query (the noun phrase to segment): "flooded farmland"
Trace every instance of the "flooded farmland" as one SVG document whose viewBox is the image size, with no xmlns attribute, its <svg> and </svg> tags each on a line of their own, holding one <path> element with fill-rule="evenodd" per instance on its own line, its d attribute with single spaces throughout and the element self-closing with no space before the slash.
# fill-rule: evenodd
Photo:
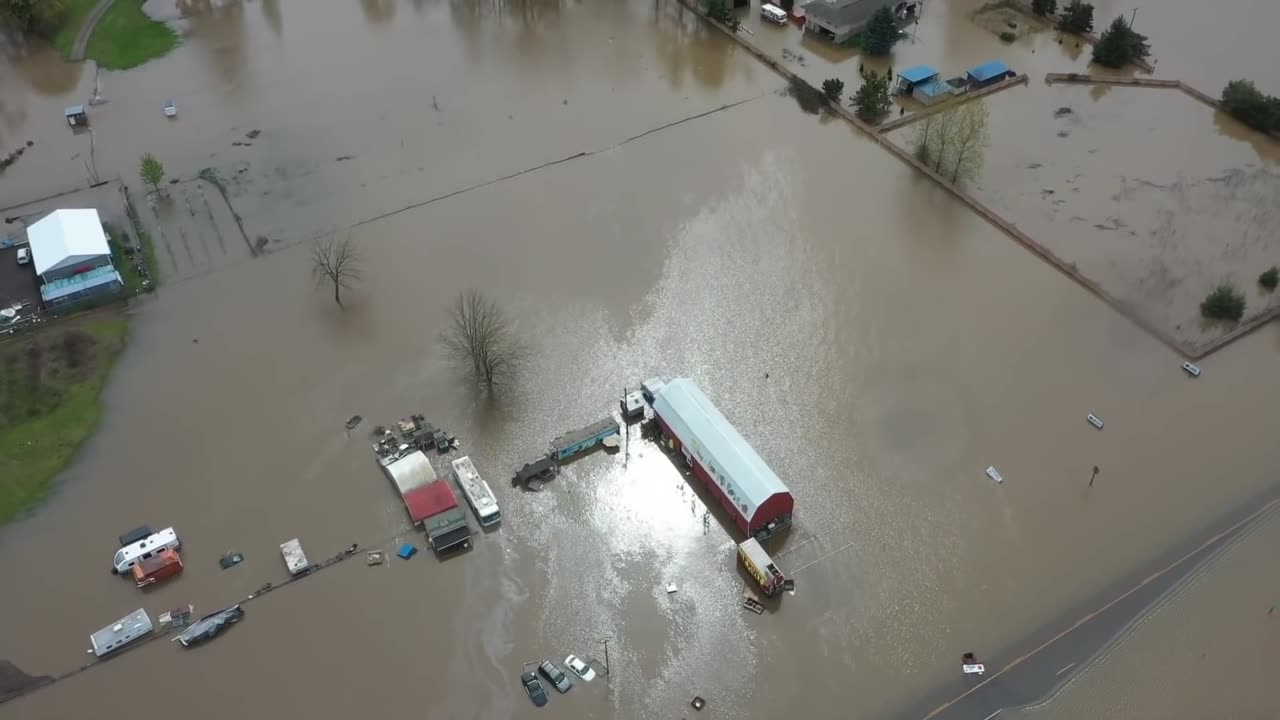
<svg viewBox="0 0 1280 720">
<path fill-rule="evenodd" d="M 32 151 L 0 178 L 0 207 L 83 184 L 88 137 L 66 135 L 61 109 L 99 88 L 108 102 L 92 108 L 97 172 L 133 183 L 138 155 L 155 152 L 179 181 L 154 207 L 160 265 L 170 282 L 132 310 L 131 342 L 107 391 L 103 426 L 37 513 L 0 531 L 0 556 L 15 580 L 3 589 L 2 656 L 35 675 L 79 666 L 89 632 L 141 605 L 156 612 L 190 602 L 208 612 L 284 576 L 277 545 L 298 536 L 315 558 L 347 548 L 419 540 L 365 442 L 367 427 L 418 411 L 455 432 L 499 496 L 505 522 L 467 553 L 441 563 L 426 555 L 377 567 L 348 561 L 251 603 L 241 624 L 198 651 L 157 642 L 0 709 L 0 717 L 60 718 L 108 706 L 201 719 L 303 712 L 319 717 L 418 713 L 434 718 L 537 717 L 516 680 L 525 661 L 609 652 L 610 675 L 550 700 L 556 717 L 680 717 L 697 694 L 717 717 L 892 717 L 954 680 L 959 654 L 974 649 L 998 663 L 1024 636 L 1238 504 L 1273 488 L 1280 452 L 1262 431 L 1280 421 L 1271 387 L 1280 333 L 1268 326 L 1205 361 L 1200 379 L 1186 378 L 1176 355 L 844 123 L 801 114 L 776 75 L 676 3 L 358 3 L 318 10 L 300 1 L 147 7 L 180 23 L 185 43 L 169 57 L 123 74 L 65 67 L 37 48 L 4 69 L 4 147 L 32 139 Z M 732 526 L 705 507 L 666 456 L 634 435 L 625 452 L 574 461 L 542 494 L 512 491 L 505 478 L 553 437 L 607 413 L 623 385 L 656 374 L 691 375 L 797 495 L 797 525 L 779 547 L 798 591 L 762 617 L 742 612 Z M 529 351 L 519 379 L 490 400 L 461 385 L 436 343 L 453 297 L 479 287 L 511 311 Z M 938 3 L 894 65 L 908 66 L 917 51 L 962 68 L 1003 52 L 1022 71 L 1066 71 L 1049 34 L 1013 55 L 951 5 Z M 178 527 L 186 543 L 184 576 L 143 594 L 105 571 L 115 535 L 141 522 Z M 1181 24 L 1208 10 L 1182 3 L 1149 15 L 1160 71 L 1197 67 L 1185 78 L 1210 92 L 1276 50 L 1261 39 L 1220 55 L 1177 60 Z M 365 257 L 361 282 L 341 310 L 311 280 L 309 241 L 348 233 Z M 200 170 L 215 169 L 259 254 L 245 249 Z M 1268 7 L 1241 1 L 1222 13 L 1246 37 Z M 184 234 L 229 252 L 182 266 Z M 202 197 L 210 202 L 208 223 L 181 216 Z M 1036 83 L 1002 93 L 992 105 L 1041 92 Z M 234 549 L 248 560 L 224 572 L 216 559 Z M 369 423 L 348 435 L 342 421 L 358 412 Z M 176 122 L 159 112 L 169 95 L 181 108 Z M 982 474 L 989 464 L 1003 472 L 1002 486 Z"/>
</svg>

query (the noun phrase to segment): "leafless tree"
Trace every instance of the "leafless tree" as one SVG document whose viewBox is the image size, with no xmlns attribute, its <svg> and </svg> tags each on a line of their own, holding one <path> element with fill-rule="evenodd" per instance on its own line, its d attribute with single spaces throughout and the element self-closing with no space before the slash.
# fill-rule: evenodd
<svg viewBox="0 0 1280 720">
<path fill-rule="evenodd" d="M 345 289 L 351 289 L 354 282 L 360 278 L 360 268 L 362 260 L 357 248 L 353 245 L 349 234 L 341 239 L 332 234 L 314 245 L 312 256 L 312 273 L 318 285 L 332 285 L 335 302 L 342 307 L 341 291 Z"/>
<path fill-rule="evenodd" d="M 450 326 L 441 334 L 441 342 L 453 359 L 470 374 L 480 386 L 489 389 L 509 379 L 523 358 L 524 348 L 509 319 L 495 303 L 479 291 L 471 290 L 460 294 L 449 310 Z"/>
</svg>

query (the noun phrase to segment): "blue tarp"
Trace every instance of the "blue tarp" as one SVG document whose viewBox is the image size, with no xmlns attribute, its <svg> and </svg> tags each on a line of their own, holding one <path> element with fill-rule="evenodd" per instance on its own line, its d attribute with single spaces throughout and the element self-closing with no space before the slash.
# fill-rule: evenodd
<svg viewBox="0 0 1280 720">
<path fill-rule="evenodd" d="M 899 77 L 904 80 L 913 84 L 921 82 L 939 74 L 937 70 L 927 65 L 918 65 L 903 71 L 899 73 Z"/>
<path fill-rule="evenodd" d="M 405 543 L 398 549 L 397 554 L 401 559 L 410 559 L 417 551 L 416 547 L 409 543 Z"/>
<path fill-rule="evenodd" d="M 1008 65 L 1002 61 L 998 60 L 988 61 L 968 70 L 967 73 L 974 81 L 983 82 L 1011 71 Z"/>
</svg>

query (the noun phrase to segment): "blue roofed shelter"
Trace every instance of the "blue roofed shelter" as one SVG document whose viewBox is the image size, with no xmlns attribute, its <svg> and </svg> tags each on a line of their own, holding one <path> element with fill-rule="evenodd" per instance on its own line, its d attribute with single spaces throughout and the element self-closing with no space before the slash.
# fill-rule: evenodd
<svg viewBox="0 0 1280 720">
<path fill-rule="evenodd" d="M 47 308 L 118 290 L 123 287 L 123 280 L 113 265 L 109 244 L 97 211 L 92 209 L 59 209 L 27 228 L 27 233 L 35 272 L 42 279 L 41 298 Z"/>
<path fill-rule="evenodd" d="M 939 71 L 927 65 L 918 65 L 899 72 L 899 88 L 904 91 L 908 92 L 913 89 L 915 85 L 923 83 L 938 77 Z"/>
<path fill-rule="evenodd" d="M 967 70 L 967 77 L 970 83 L 971 87 L 978 88 L 984 87 L 1014 76 L 1015 74 L 1005 62 L 998 60 L 990 60 Z"/>
</svg>

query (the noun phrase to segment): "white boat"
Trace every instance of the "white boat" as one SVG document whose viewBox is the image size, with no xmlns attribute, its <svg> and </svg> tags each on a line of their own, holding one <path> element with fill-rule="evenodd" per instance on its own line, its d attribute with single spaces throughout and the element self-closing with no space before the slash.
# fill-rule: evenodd
<svg viewBox="0 0 1280 720">
<path fill-rule="evenodd" d="M 1091 413 L 1087 416 L 1089 423 L 1098 429 L 1102 429 L 1104 425 L 1102 420 L 1095 415 Z"/>
<path fill-rule="evenodd" d="M 299 540 L 296 538 L 288 541 L 280 545 L 280 549 L 289 571 L 290 575 L 294 576 L 302 574 L 309 570 L 309 563 L 306 557 Z"/>
<path fill-rule="evenodd" d="M 1202 373 L 1199 367 L 1189 362 L 1183 362 L 1181 368 L 1192 377 L 1197 377 Z"/>
<path fill-rule="evenodd" d="M 152 621 L 144 609 L 139 609 L 90 635 L 91 645 L 89 652 L 100 658 L 104 657 L 151 633 L 153 629 Z"/>
<path fill-rule="evenodd" d="M 994 466 L 989 466 L 986 470 L 986 475 L 996 482 L 999 483 L 1003 483 L 1003 479 L 1002 475 L 998 472 Z"/>
</svg>

